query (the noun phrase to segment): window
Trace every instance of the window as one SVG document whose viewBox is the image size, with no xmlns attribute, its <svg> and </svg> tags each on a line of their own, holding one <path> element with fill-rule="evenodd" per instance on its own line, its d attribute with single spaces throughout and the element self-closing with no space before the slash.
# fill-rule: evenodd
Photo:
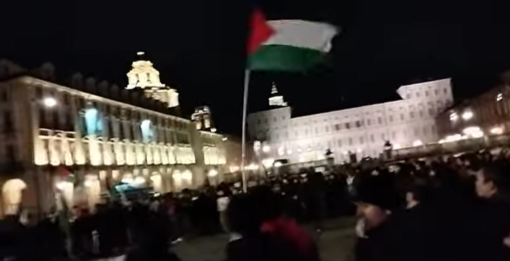
<svg viewBox="0 0 510 261">
<path fill-rule="evenodd" d="M 438 89 L 435 89 L 434 92 L 435 95 L 438 95 Z"/>
<path fill-rule="evenodd" d="M 4 130 L 6 132 L 12 132 L 14 128 L 13 129 L 13 124 L 11 114 L 9 111 L 4 111 L 4 120 L 3 118 Z"/>
<path fill-rule="evenodd" d="M 406 99 L 410 99 L 411 97 L 411 95 L 409 94 L 407 94 L 405 95 Z"/>
<path fill-rule="evenodd" d="M 335 124 L 335 130 L 338 131 L 341 129 L 340 124 Z"/>
<path fill-rule="evenodd" d="M 444 88 L 443 91 L 444 94 L 447 94 L 448 90 L 447 92 L 447 88 Z"/>
<path fill-rule="evenodd" d="M 427 91 L 429 90 L 425 91 L 425 96 L 428 97 L 429 95 L 429 91 Z"/>
<path fill-rule="evenodd" d="M 424 116 L 424 114 L 423 110 L 420 110 L 419 112 L 419 116 L 422 117 Z"/>
<path fill-rule="evenodd" d="M 389 115 L 389 121 L 392 122 L 393 122 L 393 115 Z"/>
<path fill-rule="evenodd" d="M 418 91 L 416 94 L 417 99 L 418 98 L 420 97 L 420 93 Z"/>
<path fill-rule="evenodd" d="M 341 147 L 342 145 L 342 140 L 340 139 L 338 139 L 337 143 L 338 147 Z"/>
<path fill-rule="evenodd" d="M 273 122 L 276 122 L 277 120 L 277 118 L 275 117 L 273 117 Z"/>
<path fill-rule="evenodd" d="M 360 128 L 361 126 L 361 122 L 360 121 L 356 121 L 355 123 L 357 128 Z"/>
<path fill-rule="evenodd" d="M 326 126 L 325 128 L 326 132 L 329 132 L 329 126 Z"/>
<path fill-rule="evenodd" d="M 353 144 L 353 140 L 350 136 L 348 140 L 350 146 L 354 145 Z"/>
<path fill-rule="evenodd" d="M 392 139 L 396 139 L 396 133 L 394 130 L 392 133 Z"/>
<path fill-rule="evenodd" d="M 364 143 L 364 137 L 359 137 L 360 146 L 361 145 L 365 144 Z"/>
<path fill-rule="evenodd" d="M 371 119 L 368 119 L 367 121 L 367 125 L 370 126 L 371 124 Z"/>
<path fill-rule="evenodd" d="M 429 108 L 428 111 L 430 116 L 434 116 L 435 112 L 434 108 Z"/>
<path fill-rule="evenodd" d="M 382 124 L 382 118 L 380 117 L 378 117 L 378 123 L 381 124 Z"/>
<path fill-rule="evenodd" d="M 414 119 L 415 116 L 414 111 L 411 111 L 410 114 L 410 118 L 413 119 Z"/>
<path fill-rule="evenodd" d="M 400 114 L 400 120 L 403 121 L 405 120 L 404 114 Z"/>
<path fill-rule="evenodd" d="M 318 128 L 315 128 L 315 134 L 318 134 Z"/>
<path fill-rule="evenodd" d="M 345 123 L 345 125 L 346 129 L 350 129 L 350 123 Z"/>
<path fill-rule="evenodd" d="M 370 138 L 371 142 L 374 143 L 375 141 L 374 135 L 372 134 L 371 133 Z"/>
</svg>

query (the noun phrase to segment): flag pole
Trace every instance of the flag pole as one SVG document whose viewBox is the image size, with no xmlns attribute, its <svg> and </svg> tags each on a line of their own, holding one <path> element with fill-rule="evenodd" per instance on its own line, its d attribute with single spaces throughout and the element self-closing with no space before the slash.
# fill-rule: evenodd
<svg viewBox="0 0 510 261">
<path fill-rule="evenodd" d="M 251 70 L 247 69 L 245 70 L 244 83 L 243 104 L 242 119 L 242 149 L 241 170 L 242 178 L 243 190 L 246 194 L 247 190 L 247 180 L 245 168 L 246 160 L 246 127 L 247 123 L 246 122 L 247 112 L 248 94 L 250 78 L 250 71 Z"/>
</svg>

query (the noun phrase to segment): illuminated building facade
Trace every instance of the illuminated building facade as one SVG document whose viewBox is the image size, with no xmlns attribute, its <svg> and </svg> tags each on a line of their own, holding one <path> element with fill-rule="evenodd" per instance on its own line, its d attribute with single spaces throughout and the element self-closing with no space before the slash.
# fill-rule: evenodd
<svg viewBox="0 0 510 261">
<path fill-rule="evenodd" d="M 437 122 L 439 133 L 441 140 L 445 142 L 465 138 L 473 137 L 475 138 L 486 135 L 501 135 L 510 133 L 510 88 L 508 85 L 510 82 L 510 71 L 502 75 L 500 84 L 489 90 L 471 99 L 465 100 L 449 108 L 437 117 Z"/>
<path fill-rule="evenodd" d="M 204 130 L 213 132 L 217 132 L 214 126 L 212 118 L 211 111 L 208 106 L 202 106 L 197 108 L 196 108 L 194 113 L 192 115 L 192 120 L 195 124 L 197 130 Z"/>
<path fill-rule="evenodd" d="M 66 85 L 57 84 L 53 78 L 55 68 L 47 63 L 37 70 L 27 71 L 8 61 L 0 61 L 0 67 L 0 139 L 0 187 L 2 191 L 0 203 L 0 216 L 14 212 L 22 200 L 23 205 L 39 213 L 47 212 L 55 203 L 55 195 L 62 193 L 70 206 L 85 205 L 92 207 L 116 184 L 121 182 L 136 186 L 149 186 L 156 192 L 163 193 L 202 185 L 208 179 L 220 179 L 219 173 L 228 172 L 223 136 L 205 131 L 198 131 L 190 120 L 171 115 L 169 107 L 179 105 L 173 92 L 160 83 L 155 70 L 145 64 L 147 79 L 141 77 L 143 70 L 137 69 L 138 79 L 135 83 L 131 70 L 129 77 L 129 86 L 124 89 L 101 80 L 98 84 L 94 78 L 86 78 L 76 73 Z M 167 93 L 168 99 L 157 98 L 146 93 Z"/>
<path fill-rule="evenodd" d="M 269 104 L 273 109 L 250 114 L 248 118 L 249 133 L 252 140 L 262 141 L 261 150 L 271 159 L 287 159 L 291 163 L 312 161 L 324 159 L 326 151 L 330 150 L 336 162 L 351 161 L 353 154 L 358 160 L 365 156 L 378 157 L 383 151 L 385 142 L 390 141 L 395 148 L 415 146 L 431 142 L 436 142 L 438 138 L 435 117 L 454 102 L 449 78 L 435 81 L 424 82 L 400 87 L 397 92 L 402 99 L 394 101 L 299 117 L 293 117 L 291 108 L 283 101 L 283 97 L 272 92 Z"/>
</svg>

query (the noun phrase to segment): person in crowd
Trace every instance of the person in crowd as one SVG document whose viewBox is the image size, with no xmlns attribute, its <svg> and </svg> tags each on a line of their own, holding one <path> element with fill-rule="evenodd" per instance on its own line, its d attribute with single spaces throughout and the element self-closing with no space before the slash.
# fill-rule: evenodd
<svg viewBox="0 0 510 261">
<path fill-rule="evenodd" d="M 477 219 L 473 219 L 476 223 L 472 224 L 473 233 L 472 238 L 474 243 L 472 250 L 472 260 L 483 258 L 485 260 L 508 260 L 507 250 L 501 242 L 507 237 L 510 230 L 510 181 L 509 177 L 510 171 L 510 166 L 507 160 L 498 160 L 489 164 L 476 173 L 476 193 L 481 200 L 475 213 Z"/>
<path fill-rule="evenodd" d="M 295 221 L 287 217 L 283 213 L 283 208 L 281 204 L 281 198 L 273 194 L 269 188 L 265 187 L 260 187 L 247 194 L 238 195 L 233 198 L 227 210 L 228 223 L 230 229 L 240 235 L 227 245 L 227 261 L 241 261 L 260 260 L 275 261 L 284 260 L 307 261 L 316 261 L 320 260 L 317 248 L 311 237 L 300 228 Z"/>
<path fill-rule="evenodd" d="M 230 201 L 232 194 L 227 184 L 223 183 L 218 186 L 217 195 L 217 209 L 220 223 L 224 232 L 229 232 L 228 228 L 227 221 L 226 211 Z"/>
</svg>

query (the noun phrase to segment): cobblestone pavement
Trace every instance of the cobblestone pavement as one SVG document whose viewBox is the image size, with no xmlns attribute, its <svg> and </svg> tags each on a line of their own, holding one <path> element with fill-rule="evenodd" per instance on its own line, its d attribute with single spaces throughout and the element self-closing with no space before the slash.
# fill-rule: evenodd
<svg viewBox="0 0 510 261">
<path fill-rule="evenodd" d="M 352 251 L 355 239 L 354 230 L 354 221 L 351 219 L 336 219 L 325 222 L 325 230 L 319 235 L 310 228 L 305 226 L 305 227 L 314 237 L 318 244 L 321 255 L 322 261 L 348 261 L 352 260 Z M 189 239 L 179 243 L 173 248 L 174 252 L 184 261 L 220 261 L 224 260 L 224 252 L 228 239 L 228 235 L 217 235 L 217 236 Z"/>
</svg>

